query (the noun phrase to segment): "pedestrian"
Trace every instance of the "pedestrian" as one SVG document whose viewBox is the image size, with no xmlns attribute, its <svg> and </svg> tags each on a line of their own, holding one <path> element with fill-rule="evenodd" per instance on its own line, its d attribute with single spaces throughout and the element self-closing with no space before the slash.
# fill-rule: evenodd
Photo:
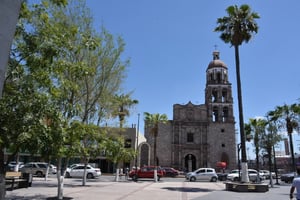
<svg viewBox="0 0 300 200">
<path fill-rule="evenodd" d="M 128 178 L 129 173 L 129 169 L 128 166 L 125 170 L 125 180 L 129 179 Z"/>
<path fill-rule="evenodd" d="M 299 177 L 300 173 L 300 169 L 297 168 L 297 172 L 298 176 L 293 179 L 292 185 L 290 189 L 290 199 L 293 199 L 293 194 L 296 188 L 297 192 L 296 199 L 299 200 L 300 200 L 300 175 Z"/>
</svg>

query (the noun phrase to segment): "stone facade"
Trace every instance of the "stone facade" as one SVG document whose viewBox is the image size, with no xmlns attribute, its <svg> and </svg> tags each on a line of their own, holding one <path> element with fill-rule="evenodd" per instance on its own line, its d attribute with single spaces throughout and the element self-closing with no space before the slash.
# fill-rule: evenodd
<svg viewBox="0 0 300 200">
<path fill-rule="evenodd" d="M 170 166 L 179 169 L 191 171 L 201 167 L 211 167 L 216 168 L 219 172 L 221 170 L 217 163 L 222 162 L 226 162 L 228 169 L 236 168 L 236 142 L 235 123 L 233 113 L 233 102 L 231 84 L 228 80 L 228 70 L 226 64 L 219 59 L 219 52 L 213 52 L 213 59 L 209 64 L 206 71 L 205 103 L 200 105 L 196 105 L 189 101 L 186 105 L 173 104 L 173 120 L 169 120 L 167 124 L 160 124 L 158 128 L 157 145 L 157 155 L 158 165 L 163 166 Z M 150 151 L 140 151 L 140 160 L 140 165 L 145 165 L 154 164 L 153 151 L 153 137 L 145 125 L 145 136 L 147 141 L 139 146 L 140 150 L 144 148 L 149 149 L 150 146 Z M 144 156 L 151 159 L 143 159 Z"/>
</svg>

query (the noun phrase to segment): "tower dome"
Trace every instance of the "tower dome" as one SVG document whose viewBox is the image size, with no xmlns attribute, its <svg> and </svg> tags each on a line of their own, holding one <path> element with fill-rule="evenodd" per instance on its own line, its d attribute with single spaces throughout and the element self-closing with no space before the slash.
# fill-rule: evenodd
<svg viewBox="0 0 300 200">
<path fill-rule="evenodd" d="M 220 59 L 220 55 L 219 57 L 220 53 L 218 51 L 214 51 L 213 54 L 213 59 L 209 64 L 207 70 L 214 68 L 223 68 L 227 69 L 227 67 L 225 63 L 221 60 Z"/>
<path fill-rule="evenodd" d="M 207 83 L 212 84 L 221 84 L 228 83 L 228 76 L 227 67 L 225 63 L 219 59 L 220 57 L 219 58 L 220 53 L 218 51 L 214 51 L 213 54 L 213 59 L 209 64 L 206 71 L 207 79 Z"/>
</svg>

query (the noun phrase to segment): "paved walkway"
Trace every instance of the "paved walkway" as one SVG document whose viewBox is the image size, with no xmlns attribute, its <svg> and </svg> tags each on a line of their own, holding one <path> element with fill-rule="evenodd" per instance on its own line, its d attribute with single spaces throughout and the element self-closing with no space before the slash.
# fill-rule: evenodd
<svg viewBox="0 0 300 200">
<path fill-rule="evenodd" d="M 289 199 L 289 191 L 290 185 L 277 185 L 272 188 L 266 193 L 242 193 L 227 191 L 225 191 L 225 186 L 223 182 L 218 182 L 214 183 L 210 182 L 187 182 L 183 180 L 182 182 L 173 182 L 162 181 L 155 183 L 154 181 L 150 180 L 136 182 L 128 181 L 122 181 L 118 182 L 108 181 L 90 180 L 87 182 L 87 186 L 81 186 L 81 180 L 75 180 L 65 179 L 64 192 L 64 197 L 68 197 L 65 199 L 88 200 L 100 199 L 111 200 L 192 200 L 214 200 L 218 199 L 239 200 L 264 200 L 269 199 L 276 200 Z M 56 197 L 57 193 L 57 182 L 55 178 L 51 178 L 46 182 L 45 180 L 41 179 L 34 180 L 32 187 L 11 191 L 7 191 L 6 199 L 16 200 L 20 199 L 33 200 L 39 200 L 46 199 L 50 197 Z"/>
</svg>

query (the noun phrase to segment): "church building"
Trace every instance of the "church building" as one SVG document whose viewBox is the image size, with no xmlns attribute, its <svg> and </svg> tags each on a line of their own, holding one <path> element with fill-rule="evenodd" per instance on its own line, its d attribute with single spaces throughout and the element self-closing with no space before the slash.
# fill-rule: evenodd
<svg viewBox="0 0 300 200">
<path fill-rule="evenodd" d="M 228 69 L 225 63 L 220 60 L 218 51 L 213 52 L 213 59 L 208 65 L 206 71 L 205 104 L 194 105 L 191 101 L 184 105 L 178 104 L 173 104 L 173 120 L 169 120 L 167 124 L 159 124 L 157 140 L 157 164 L 161 166 L 168 166 L 183 170 L 192 171 L 201 167 L 210 167 L 214 168 L 218 171 L 225 169 L 233 169 L 237 167 L 237 163 L 236 158 L 237 154 L 235 124 L 233 113 L 233 101 L 231 84 L 228 79 Z M 147 140 L 139 145 L 138 166 L 149 165 L 154 165 L 153 150 L 153 143 L 154 139 L 146 125 L 144 135 Z"/>
</svg>

